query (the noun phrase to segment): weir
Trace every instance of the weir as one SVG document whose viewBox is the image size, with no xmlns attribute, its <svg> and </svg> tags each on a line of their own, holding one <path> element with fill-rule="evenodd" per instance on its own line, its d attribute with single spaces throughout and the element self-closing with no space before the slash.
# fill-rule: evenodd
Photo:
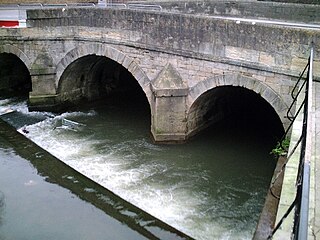
<svg viewBox="0 0 320 240">
<path fill-rule="evenodd" d="M 146 211 L 197 239 L 219 238 L 224 235 L 232 237 L 241 236 L 250 238 L 258 217 L 275 162 L 269 152 L 274 143 L 273 139 L 269 140 L 269 131 L 259 130 L 259 138 L 263 135 L 263 139 L 268 141 L 261 145 L 257 140 L 256 131 L 251 128 L 249 123 L 245 124 L 228 120 L 218 126 L 215 124 L 210 128 L 194 137 L 188 144 L 175 146 L 155 145 L 150 142 L 148 128 L 150 121 L 144 109 L 134 108 L 132 102 L 126 110 L 127 103 L 119 107 L 103 105 L 93 109 L 85 108 L 81 111 L 69 112 L 49 117 L 45 120 L 38 123 L 21 127 L 19 131 L 60 158 L 67 164 L 120 195 L 130 202 L 141 207 Z M 72 126 L 61 126 L 62 119 L 67 119 L 87 125 L 74 131 Z M 29 116 L 37 115 L 42 113 L 30 112 Z M 222 163 L 225 171 L 219 171 Z"/>
<path fill-rule="evenodd" d="M 80 173 L 62 162 L 58 159 L 21 134 L 14 128 L 0 119 L 0 137 L 6 139 L 18 154 L 29 161 L 37 170 L 40 175 L 45 176 L 47 182 L 53 183 L 68 189 L 77 196 L 100 209 L 113 218 L 126 225 L 131 229 L 139 233 L 142 239 L 192 239 L 192 238 L 168 225 L 126 201 L 115 194 Z M 65 176 L 72 176 L 72 181 L 68 178 Z"/>
</svg>

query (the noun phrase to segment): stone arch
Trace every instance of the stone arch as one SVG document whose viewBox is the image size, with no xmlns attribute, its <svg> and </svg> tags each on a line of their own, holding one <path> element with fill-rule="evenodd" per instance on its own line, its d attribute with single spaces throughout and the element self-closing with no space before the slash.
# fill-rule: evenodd
<svg viewBox="0 0 320 240">
<path fill-rule="evenodd" d="M 288 123 L 286 118 L 285 118 L 288 107 L 285 103 L 281 96 L 265 83 L 251 77 L 238 73 L 231 73 L 229 74 L 223 74 L 214 76 L 196 84 L 195 86 L 191 87 L 189 92 L 188 99 L 188 117 L 192 109 L 194 104 L 199 97 L 206 92 L 217 87 L 228 86 L 242 87 L 253 91 L 258 94 L 267 102 L 268 102 L 275 111 L 281 121 L 284 128 L 285 129 Z"/>
<path fill-rule="evenodd" d="M 59 84 L 62 74 L 71 63 L 80 58 L 90 55 L 104 56 L 118 63 L 127 69 L 131 73 L 143 90 L 147 97 L 150 105 L 151 99 L 150 80 L 139 65 L 132 58 L 128 56 L 124 53 L 112 47 L 106 45 L 106 44 L 91 43 L 89 44 L 85 44 L 75 48 L 68 52 L 61 61 L 57 64 L 56 71 L 56 79 L 55 83 L 56 85 L 56 89 L 58 89 Z"/>
<path fill-rule="evenodd" d="M 10 53 L 15 55 L 16 56 L 25 64 L 29 71 L 29 73 L 31 69 L 31 65 L 32 65 L 30 60 L 25 53 L 18 48 L 12 45 L 7 44 L 0 47 L 0 54 L 3 53 Z"/>
<path fill-rule="evenodd" d="M 31 67 L 31 62 L 27 55 L 17 47 L 9 44 L 5 44 L 7 45 L 0 46 L 0 54 L 2 55 L 0 61 L 1 67 L 0 76 L 1 80 L 1 84 L 0 88 L 5 91 L 11 94 L 20 95 L 26 95 L 32 91 L 32 78 L 30 73 Z"/>
</svg>

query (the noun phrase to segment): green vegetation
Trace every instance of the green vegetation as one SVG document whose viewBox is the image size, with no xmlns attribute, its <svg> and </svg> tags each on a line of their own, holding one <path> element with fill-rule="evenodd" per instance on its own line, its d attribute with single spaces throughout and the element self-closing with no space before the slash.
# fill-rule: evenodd
<svg viewBox="0 0 320 240">
<path fill-rule="evenodd" d="M 273 148 L 270 154 L 273 154 L 277 159 L 280 156 L 286 155 L 287 154 L 290 143 L 290 140 L 287 138 L 286 138 L 280 143 L 279 141 L 274 149 Z"/>
</svg>

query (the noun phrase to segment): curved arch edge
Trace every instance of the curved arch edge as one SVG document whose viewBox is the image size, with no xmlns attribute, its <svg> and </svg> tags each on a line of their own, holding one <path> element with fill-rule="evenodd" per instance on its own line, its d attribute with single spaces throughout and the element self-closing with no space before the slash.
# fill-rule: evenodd
<svg viewBox="0 0 320 240">
<path fill-rule="evenodd" d="M 224 86 L 229 86 L 242 87 L 253 91 L 258 94 L 270 104 L 273 108 L 279 117 L 284 127 L 287 125 L 287 119 L 285 118 L 288 107 L 282 98 L 278 93 L 265 83 L 261 81 L 251 77 L 238 73 L 228 73 L 214 76 L 203 81 L 198 83 L 190 88 L 188 99 L 188 104 L 189 106 L 187 116 L 188 118 L 197 99 L 203 94 L 208 91 L 217 87 Z"/>
<path fill-rule="evenodd" d="M 151 101 L 150 79 L 148 77 L 144 72 L 140 66 L 130 57 L 115 48 L 106 45 L 106 44 L 91 43 L 89 44 L 85 44 L 75 48 L 68 52 L 60 61 L 57 65 L 56 70 L 56 77 L 55 81 L 56 89 L 58 89 L 60 82 L 61 77 L 63 73 L 70 64 L 80 58 L 85 56 L 92 55 L 103 56 L 108 58 L 118 63 L 127 69 L 133 76 L 137 81 L 145 93 L 150 105 Z"/>
<path fill-rule="evenodd" d="M 0 54 L 3 53 L 10 53 L 15 55 L 25 64 L 29 71 L 30 73 L 31 67 L 31 61 L 28 57 L 23 51 L 16 47 L 12 45 L 8 44 L 7 44 L 0 47 Z"/>
</svg>

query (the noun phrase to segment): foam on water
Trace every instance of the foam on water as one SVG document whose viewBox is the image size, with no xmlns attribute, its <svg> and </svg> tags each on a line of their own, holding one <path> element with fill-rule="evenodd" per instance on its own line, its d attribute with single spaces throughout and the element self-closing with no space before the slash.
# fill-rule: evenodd
<svg viewBox="0 0 320 240">
<path fill-rule="evenodd" d="M 197 239 L 251 239 L 252 229 L 246 229 L 247 222 L 239 217 L 242 213 L 236 208 L 230 217 L 228 204 L 238 198 L 238 194 L 248 195 L 248 199 L 242 204 L 250 216 L 251 212 L 250 208 L 260 196 L 255 196 L 254 192 L 250 194 L 242 189 L 237 189 L 227 182 L 219 183 L 212 187 L 221 192 L 221 199 L 212 200 L 205 191 L 192 191 L 198 183 L 207 183 L 209 178 L 209 172 L 205 170 L 187 175 L 194 166 L 178 166 L 167 161 L 152 161 L 151 156 L 156 153 L 161 155 L 168 149 L 154 145 L 143 138 L 123 141 L 114 145 L 110 144 L 109 139 L 96 138 L 96 133 L 87 127 L 74 131 L 68 126 L 62 127 L 61 120 L 65 118 L 70 118 L 76 121 L 80 119 L 85 121 L 98 115 L 94 110 L 86 112 L 71 112 L 55 115 L 47 113 L 48 119 L 26 127 L 29 133 L 25 135 L 39 145 L 69 165 L 105 187 L 158 218 Z M 17 105 L 17 109 L 25 111 L 25 102 Z M 188 158 L 187 154 L 180 152 L 183 157 Z M 131 151 L 137 148 L 142 151 Z M 18 129 L 23 135 L 22 129 Z M 233 225 L 237 225 L 236 230 Z M 165 179 L 169 179 L 169 183 Z"/>
<path fill-rule="evenodd" d="M 94 146 L 104 143 L 91 139 L 90 135 L 80 139 L 67 129 L 52 130 L 56 124 L 54 119 L 47 119 L 47 120 L 28 127 L 29 132 L 28 137 L 53 154 L 64 161 L 69 165 L 117 194 L 151 214 L 198 239 L 210 239 L 214 238 L 231 239 L 230 232 L 224 225 L 228 225 L 228 222 L 224 223 L 212 221 L 210 211 L 211 209 L 202 210 L 202 206 L 207 206 L 208 202 L 205 196 L 195 195 L 188 186 L 192 182 L 179 182 L 172 186 L 169 186 L 152 179 L 154 175 L 163 175 L 170 174 L 171 169 L 167 166 L 159 163 L 145 164 L 141 164 L 135 168 L 132 168 L 132 162 L 137 161 L 136 156 L 130 153 L 124 157 L 118 154 L 126 151 L 126 144 L 118 145 L 116 149 L 108 149 L 108 152 L 98 153 Z M 199 173 L 199 178 L 206 179 L 206 174 Z M 147 143 L 139 142 L 135 144 L 148 146 Z M 179 175 L 179 169 L 176 169 L 174 174 Z M 242 239 L 250 239 L 249 234 Z M 71 113 L 72 117 L 77 113 Z M 235 232 L 237 237 L 239 233 Z M 198 222 L 200 217 L 201 223 Z M 153 146 L 150 148 L 157 148 Z"/>
<path fill-rule="evenodd" d="M 6 112 L 14 110 L 12 111 L 14 111 L 18 110 L 22 112 L 28 112 L 26 101 L 20 101 L 19 99 L 15 98 L 10 98 L 8 99 L 0 99 L 0 114 L 6 113 Z"/>
</svg>

